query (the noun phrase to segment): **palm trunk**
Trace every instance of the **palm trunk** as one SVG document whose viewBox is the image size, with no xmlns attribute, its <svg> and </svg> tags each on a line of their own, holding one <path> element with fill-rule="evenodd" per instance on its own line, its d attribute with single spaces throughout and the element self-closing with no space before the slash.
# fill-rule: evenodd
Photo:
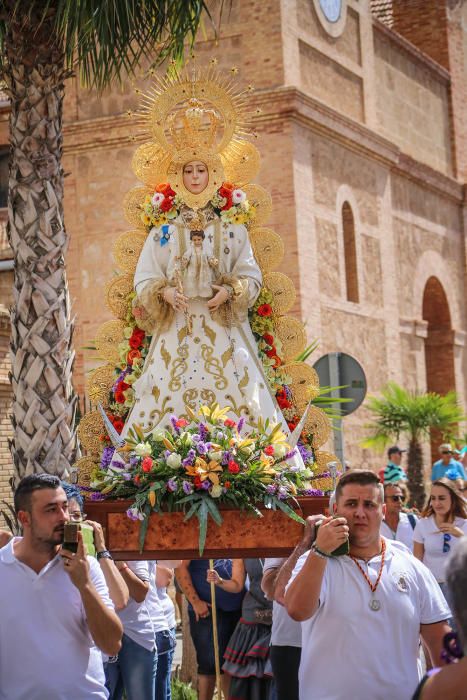
<svg viewBox="0 0 467 700">
<path fill-rule="evenodd" d="M 408 460 L 408 486 L 410 493 L 409 505 L 414 506 L 420 510 L 424 507 L 426 497 L 424 483 L 424 475 L 422 449 L 420 442 L 416 438 L 412 438 L 409 443 Z"/>
<path fill-rule="evenodd" d="M 14 302 L 11 312 L 12 332 L 10 347 L 12 364 L 11 377 L 13 392 L 12 420 L 14 435 L 10 445 L 17 479 L 31 473 L 44 472 L 65 476 L 76 457 L 76 440 L 74 432 L 74 417 L 77 399 L 72 388 L 72 326 L 64 258 L 68 241 L 63 221 L 62 116 L 65 72 L 62 49 L 54 39 L 54 5 L 44 0 L 43 6 L 49 5 L 46 18 L 42 17 L 41 8 L 30 11 L 28 4 L 13 18 L 12 1 L 5 8 L 10 15 L 6 45 L 8 64 L 5 76 L 11 101 L 10 129 L 9 238 L 15 259 Z"/>
</svg>

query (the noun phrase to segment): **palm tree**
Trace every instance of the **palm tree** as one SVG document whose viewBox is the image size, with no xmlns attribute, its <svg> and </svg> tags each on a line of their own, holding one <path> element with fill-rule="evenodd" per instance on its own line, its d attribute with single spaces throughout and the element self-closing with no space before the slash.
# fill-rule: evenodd
<svg viewBox="0 0 467 700">
<path fill-rule="evenodd" d="M 367 426 L 372 435 L 363 442 L 364 447 L 382 449 L 391 441 L 397 441 L 402 434 L 409 438 L 408 463 L 408 484 L 411 496 L 411 503 L 421 509 L 425 502 L 424 471 L 422 453 L 422 439 L 430 439 L 430 432 L 435 431 L 445 439 L 450 439 L 457 433 L 459 424 L 465 420 L 465 416 L 459 404 L 455 392 L 450 392 L 445 395 L 434 393 L 418 393 L 407 390 L 391 381 L 383 390 L 380 397 L 370 397 L 366 405 L 374 416 L 373 422 Z"/>
<path fill-rule="evenodd" d="M 170 56 L 179 59 L 183 54 L 184 40 L 188 36 L 193 44 L 202 11 L 206 9 L 204 0 L 116 0 L 97 2 L 82 0 L 0 0 L 0 66 L 11 102 L 10 129 L 9 238 L 15 261 L 14 300 L 11 312 L 12 332 L 10 347 L 12 358 L 11 380 L 13 391 L 12 421 L 14 432 L 11 449 L 17 479 L 29 473 L 45 471 L 65 476 L 75 459 L 77 451 L 74 424 L 77 400 L 72 387 L 72 328 L 65 265 L 65 255 L 68 241 L 63 217 L 62 116 L 65 82 L 77 66 L 83 83 L 101 89 L 112 81 L 134 71 L 142 59 L 152 64 Z"/>
</svg>

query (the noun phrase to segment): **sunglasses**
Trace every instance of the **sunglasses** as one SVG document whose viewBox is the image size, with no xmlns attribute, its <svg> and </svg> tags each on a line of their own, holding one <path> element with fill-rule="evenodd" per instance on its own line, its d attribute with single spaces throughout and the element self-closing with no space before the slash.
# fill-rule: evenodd
<svg viewBox="0 0 467 700">
<path fill-rule="evenodd" d="M 402 502 L 405 500 L 403 495 L 391 495 L 390 498 L 393 502 Z"/>
<path fill-rule="evenodd" d="M 443 451 L 442 454 L 445 455 L 450 455 L 454 453 L 451 451 Z"/>
<path fill-rule="evenodd" d="M 450 545 L 449 543 L 451 539 L 451 535 L 449 533 L 445 533 L 443 537 L 443 553 L 448 553 L 450 550 Z"/>
</svg>

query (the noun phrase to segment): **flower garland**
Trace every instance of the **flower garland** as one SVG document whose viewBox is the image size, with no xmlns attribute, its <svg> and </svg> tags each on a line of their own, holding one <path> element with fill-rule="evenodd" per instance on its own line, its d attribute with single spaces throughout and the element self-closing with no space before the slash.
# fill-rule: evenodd
<svg viewBox="0 0 467 700">
<path fill-rule="evenodd" d="M 288 504 L 299 493 L 308 493 L 310 470 L 300 470 L 287 463 L 295 454 L 295 450 L 290 450 L 280 426 L 258 420 L 258 427 L 243 434 L 244 418 L 237 422 L 227 417 L 230 407 L 221 408 L 216 404 L 201 407 L 197 415 L 187 407 L 189 420 L 172 416 L 169 429 L 158 428 L 145 435 L 137 424 L 130 430 L 124 447 L 120 450 L 126 461 L 113 461 L 114 448 L 105 448 L 101 462 L 101 467 L 94 476 L 91 487 L 105 496 L 116 497 L 134 497 L 134 504 L 126 511 L 129 518 L 142 521 L 140 545 L 143 546 L 149 515 L 165 506 L 168 510 L 181 509 L 187 511 L 186 519 L 195 515 L 200 523 L 200 554 L 203 551 L 209 514 L 220 525 L 222 518 L 216 502 L 225 502 L 258 515 L 257 504 L 262 502 L 267 508 L 280 509 L 299 522 L 303 522 Z"/>
<path fill-rule="evenodd" d="M 144 225 L 149 229 L 153 227 L 159 227 L 166 224 L 171 220 L 176 218 L 179 214 L 183 201 L 171 187 L 169 183 L 163 183 L 156 186 L 153 195 L 147 195 L 143 203 L 142 210 L 141 219 Z"/>
<path fill-rule="evenodd" d="M 224 182 L 211 200 L 211 204 L 214 210 L 223 222 L 231 224 L 239 224 L 248 225 L 254 220 L 256 212 L 256 207 L 248 202 L 246 194 L 242 189 L 235 187 L 231 182 Z"/>
</svg>

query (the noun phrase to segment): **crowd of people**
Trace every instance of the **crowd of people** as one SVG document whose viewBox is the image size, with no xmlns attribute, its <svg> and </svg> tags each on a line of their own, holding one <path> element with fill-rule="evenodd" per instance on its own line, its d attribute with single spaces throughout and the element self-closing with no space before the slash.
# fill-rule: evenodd
<svg viewBox="0 0 467 700">
<path fill-rule="evenodd" d="M 212 590 L 214 586 L 223 696 L 228 700 L 339 700 L 350 697 L 362 700 L 418 700 L 467 698 L 467 667 L 462 649 L 467 640 L 467 510 L 463 464 L 455 459 L 450 445 L 444 444 L 433 468 L 431 490 L 423 512 L 407 510 L 408 492 L 400 447 L 390 447 L 387 466 L 380 475 L 368 470 L 349 469 L 341 476 L 331 500 L 329 514 L 308 517 L 302 539 L 284 559 L 216 559 L 211 569 L 207 560 L 115 562 L 106 547 L 102 526 L 86 518 L 80 489 L 44 473 L 23 478 L 14 494 L 14 506 L 23 531 L 20 538 L 0 530 L 0 700 L 83 700 L 88 699 L 171 700 L 171 673 L 175 642 L 175 608 L 167 589 L 175 577 L 179 592 L 187 598 L 190 632 L 196 652 L 199 700 L 213 700 L 216 681 Z M 66 521 L 81 523 L 76 552 L 62 547 Z"/>
</svg>

